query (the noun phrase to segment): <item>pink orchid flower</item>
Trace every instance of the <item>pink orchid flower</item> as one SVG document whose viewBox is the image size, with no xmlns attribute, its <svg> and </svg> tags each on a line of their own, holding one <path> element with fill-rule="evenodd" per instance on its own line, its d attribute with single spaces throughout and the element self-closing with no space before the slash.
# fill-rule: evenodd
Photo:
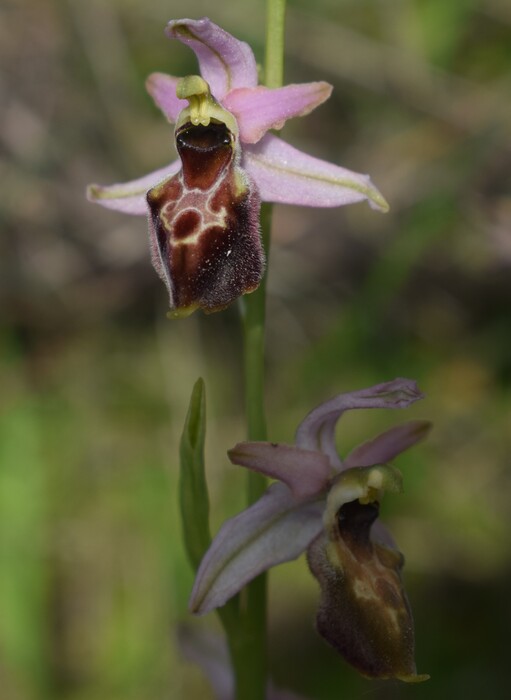
<svg viewBox="0 0 511 700">
<path fill-rule="evenodd" d="M 317 624 L 319 633 L 363 674 L 370 677 L 420 681 L 427 677 L 415 675 L 413 620 L 400 575 L 403 560 L 390 533 L 377 519 L 383 491 L 401 492 L 401 474 L 387 463 L 425 437 L 431 425 L 425 421 L 411 421 L 397 426 L 358 446 L 342 461 L 335 448 L 335 426 L 345 410 L 366 408 L 405 408 L 423 397 L 414 381 L 397 379 L 367 389 L 341 394 L 313 410 L 298 427 L 294 445 L 247 441 L 237 445 L 228 453 L 232 462 L 279 480 L 271 485 L 258 502 L 223 524 L 199 567 L 189 605 L 193 613 L 202 614 L 221 606 L 260 573 L 280 563 L 294 559 L 307 550 L 310 569 L 320 583 L 322 595 Z"/>
<path fill-rule="evenodd" d="M 151 74 L 147 82 L 147 89 L 170 123 L 175 125 L 175 137 L 179 158 L 163 168 L 130 182 L 108 186 L 91 185 L 88 190 L 89 199 L 108 208 L 135 215 L 148 215 L 153 266 L 168 288 L 172 316 L 186 316 L 197 308 L 210 312 L 223 309 L 236 298 L 257 288 L 264 270 L 264 259 L 259 230 L 260 201 L 323 207 L 334 207 L 365 200 L 375 209 L 388 210 L 387 203 L 368 177 L 304 154 L 267 131 L 282 128 L 287 119 L 306 115 L 330 96 L 332 87 L 324 82 L 293 84 L 272 90 L 259 84 L 255 59 L 249 46 L 233 37 L 207 18 L 198 20 L 184 19 L 169 22 L 166 31 L 169 38 L 177 39 L 195 51 L 202 76 L 190 76 L 180 79 L 160 73 Z"/>
</svg>

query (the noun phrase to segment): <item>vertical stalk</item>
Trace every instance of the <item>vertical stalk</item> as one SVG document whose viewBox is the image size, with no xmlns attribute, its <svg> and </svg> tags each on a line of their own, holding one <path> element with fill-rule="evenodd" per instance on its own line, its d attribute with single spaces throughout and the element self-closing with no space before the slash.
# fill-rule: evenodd
<svg viewBox="0 0 511 700">
<path fill-rule="evenodd" d="M 265 360 L 264 356 L 266 287 L 271 221 L 271 205 L 262 205 L 261 212 L 262 240 L 266 255 L 267 267 L 260 285 L 257 290 L 243 299 L 242 306 L 245 373 L 245 396 L 247 420 L 247 436 L 249 440 L 265 440 L 267 436 L 264 396 Z M 241 625 L 242 663 L 238 668 L 243 673 L 237 675 L 236 682 L 237 700 L 264 700 L 266 696 L 267 674 L 267 612 L 266 574 L 263 573 L 245 587 L 240 594 L 240 621 Z M 250 505 L 260 498 L 267 486 L 265 477 L 252 471 L 247 471 L 247 504 Z"/>
<path fill-rule="evenodd" d="M 267 0 L 266 36 L 265 57 L 265 71 L 264 76 L 266 86 L 272 88 L 282 87 L 283 81 L 284 53 L 284 40 L 285 18 L 286 0 Z"/>
<path fill-rule="evenodd" d="M 261 211 L 262 240 L 266 256 L 267 266 L 259 288 L 242 299 L 243 336 L 244 342 L 244 370 L 247 424 L 247 435 L 249 440 L 267 440 L 267 432 L 264 398 L 265 376 L 265 326 L 266 286 L 270 247 L 271 205 L 263 205 Z M 249 584 L 240 594 L 240 632 L 237 640 L 230 639 L 236 675 L 236 692 L 238 700 L 264 700 L 266 696 L 267 676 L 267 603 L 266 574 L 262 574 Z M 278 87 L 282 85 L 283 71 L 285 0 L 267 0 L 265 71 L 265 82 L 268 87 Z M 266 479 L 261 475 L 248 471 L 247 476 L 247 501 L 249 506 L 260 497 L 266 488 Z"/>
</svg>

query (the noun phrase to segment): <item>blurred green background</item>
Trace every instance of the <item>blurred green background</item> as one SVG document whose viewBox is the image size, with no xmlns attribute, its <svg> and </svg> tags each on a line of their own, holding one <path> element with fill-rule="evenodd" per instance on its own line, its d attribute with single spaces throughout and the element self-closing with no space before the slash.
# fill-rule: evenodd
<svg viewBox="0 0 511 700">
<path fill-rule="evenodd" d="M 177 445 L 193 382 L 202 374 L 208 389 L 207 463 L 213 508 L 212 528 L 243 507 L 243 473 L 227 463 L 224 451 L 245 436 L 237 305 L 221 314 L 166 321 L 166 292 L 150 266 L 145 222 L 89 205 L 83 197 L 87 182 L 111 183 L 136 177 L 174 158 L 171 130 L 144 90 L 144 78 L 154 70 L 180 75 L 196 71 L 193 53 L 162 35 L 169 18 L 208 16 L 253 46 L 258 61 L 263 57 L 264 3 L 144 0 L 5 0 L 0 7 L 0 292 L 1 325 L 0 522 L 0 700 L 150 700 L 212 697 L 200 672 L 181 659 L 173 633 L 184 620 L 192 576 L 183 552 L 177 509 Z M 431 418 L 436 424 L 431 439 L 397 461 L 405 476 L 406 497 L 386 499 L 383 512 L 407 558 L 406 582 L 416 618 L 418 670 L 433 677 L 420 687 L 364 681 L 318 639 L 312 626 L 319 592 L 303 558 L 273 571 L 271 578 L 271 666 L 277 683 L 318 700 L 341 698 L 504 698 L 508 684 L 511 564 L 511 319 L 511 3 L 502 0 L 290 0 L 287 29 L 286 82 L 326 79 L 336 88 L 330 101 L 306 118 L 287 124 L 283 137 L 306 151 L 371 175 L 392 206 L 384 217 L 362 204 L 335 211 L 277 207 L 269 283 L 267 400 L 271 440 L 291 441 L 295 427 L 308 410 L 331 395 L 402 375 L 417 378 L 428 398 L 406 413 L 358 412 L 343 419 L 338 439 L 341 451 L 406 417 Z M 212 615 L 196 625 L 214 627 Z"/>
</svg>

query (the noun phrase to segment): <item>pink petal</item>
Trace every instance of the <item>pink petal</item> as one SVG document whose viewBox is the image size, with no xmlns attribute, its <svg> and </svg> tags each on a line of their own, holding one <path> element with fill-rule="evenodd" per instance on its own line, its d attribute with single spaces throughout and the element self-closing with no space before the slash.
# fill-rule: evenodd
<svg viewBox="0 0 511 700">
<path fill-rule="evenodd" d="M 298 427 L 296 435 L 296 445 L 304 449 L 315 450 L 319 449 L 330 455 L 335 454 L 335 424 L 346 410 L 366 408 L 405 408 L 423 397 L 415 381 L 407 379 L 400 378 L 365 389 L 341 394 L 322 404 L 307 415 Z"/>
<path fill-rule="evenodd" d="M 329 457 L 332 467 L 338 472 L 343 466 L 342 461 L 338 454 L 335 441 L 335 432 L 338 419 L 337 415 L 333 414 L 324 421 L 318 429 L 317 437 L 316 438 L 319 450 L 320 450 Z"/>
<path fill-rule="evenodd" d="M 431 428 L 431 422 L 415 420 L 394 427 L 377 436 L 373 439 L 358 446 L 348 455 L 344 462 L 346 468 L 371 466 L 388 463 L 401 453 L 426 437 Z"/>
<path fill-rule="evenodd" d="M 298 500 L 304 500 L 320 494 L 326 490 L 329 484 L 332 470 L 328 457 L 321 452 L 306 450 L 293 446 L 264 442 L 244 442 L 238 444 L 228 452 L 231 462 L 248 468 L 284 482 L 290 489 L 294 497 Z"/>
<path fill-rule="evenodd" d="M 296 500 L 284 484 L 274 483 L 254 505 L 224 523 L 205 556 L 198 570 L 189 605 L 193 613 L 202 614 L 222 605 L 259 574 L 267 569 L 280 563 L 294 559 L 303 552 L 322 529 L 322 512 L 325 500 L 302 502 Z"/>
<path fill-rule="evenodd" d="M 330 96 L 332 88 L 327 82 L 314 82 L 305 84 L 292 84 L 281 88 L 271 89 L 261 86 L 253 88 L 241 88 L 231 91 L 222 101 L 225 108 L 234 114 L 238 122 L 241 141 L 247 143 L 255 143 L 260 140 L 269 129 L 281 129 L 287 119 L 308 114 Z"/>
<path fill-rule="evenodd" d="M 92 184 L 87 188 L 87 197 L 89 201 L 99 204 L 107 208 L 134 215 L 145 215 L 149 212 L 146 197 L 147 191 L 163 180 L 179 171 L 182 163 L 179 159 L 162 168 L 152 172 L 138 179 L 124 183 L 107 186 Z"/>
<path fill-rule="evenodd" d="M 179 79 L 163 73 L 153 73 L 146 79 L 146 88 L 158 107 L 159 107 L 171 124 L 175 123 L 179 114 L 188 104 L 187 100 L 178 99 L 176 95 L 176 86 Z"/>
<path fill-rule="evenodd" d="M 207 18 L 197 20 L 185 19 L 169 21 L 166 32 L 169 37 L 177 39 L 192 49 L 195 53 L 199 62 L 201 75 L 209 83 L 211 92 L 216 99 L 221 101 L 227 93 L 234 89 L 242 87 L 256 87 L 258 78 L 256 62 L 250 46 L 244 42 L 238 40 Z"/>
<path fill-rule="evenodd" d="M 257 145 L 247 146 L 244 150 L 245 161 L 244 166 L 256 182 L 263 201 L 318 207 L 331 207 L 340 206 L 360 201 L 367 200 L 372 208 L 387 211 L 388 205 L 380 193 L 374 186 L 367 175 L 359 174 L 303 153 L 271 134 L 267 134 Z"/>
</svg>

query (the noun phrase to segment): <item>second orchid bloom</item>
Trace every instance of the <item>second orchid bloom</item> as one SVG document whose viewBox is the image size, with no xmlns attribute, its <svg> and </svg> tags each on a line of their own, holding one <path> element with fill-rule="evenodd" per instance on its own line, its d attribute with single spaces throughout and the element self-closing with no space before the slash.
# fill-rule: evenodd
<svg viewBox="0 0 511 700">
<path fill-rule="evenodd" d="M 249 46 L 233 37 L 208 19 L 173 20 L 168 24 L 167 35 L 190 47 L 196 53 L 201 74 L 180 79 L 159 73 L 151 75 L 147 82 L 148 90 L 171 124 L 175 124 L 175 140 L 179 158 L 165 167 L 134 181 L 110 186 L 90 185 L 88 199 L 109 208 L 136 215 L 148 214 L 153 265 L 168 288 L 171 316 L 185 316 L 199 308 L 209 312 L 223 309 L 239 296 L 257 288 L 264 270 L 264 259 L 259 230 L 260 201 L 322 207 L 334 207 L 365 200 L 374 208 L 386 211 L 387 204 L 368 176 L 356 173 L 307 155 L 267 132 L 271 129 L 280 129 L 288 118 L 306 115 L 330 96 L 331 88 L 326 82 L 298 84 L 272 89 L 259 85 L 255 58 Z"/>
<path fill-rule="evenodd" d="M 398 379 L 370 388 L 340 395 L 316 408 L 299 424 L 294 445 L 253 442 L 239 443 L 228 453 L 232 462 L 277 479 L 254 505 L 223 524 L 199 567 L 190 602 L 192 612 L 202 614 L 221 606 L 260 573 L 280 563 L 294 559 L 306 550 L 310 568 L 321 586 L 321 601 L 316 623 L 320 634 L 363 674 L 373 678 L 393 678 L 413 682 L 425 680 L 427 676 L 417 674 L 414 659 L 414 630 L 411 612 L 401 579 L 403 558 L 389 532 L 378 519 L 380 499 L 385 491 L 396 493 L 402 490 L 401 474 L 388 463 L 427 435 L 430 425 L 427 421 L 411 421 L 397 426 L 358 446 L 342 461 L 335 448 L 335 426 L 346 410 L 369 408 L 404 408 L 423 397 L 414 381 Z"/>
</svg>

